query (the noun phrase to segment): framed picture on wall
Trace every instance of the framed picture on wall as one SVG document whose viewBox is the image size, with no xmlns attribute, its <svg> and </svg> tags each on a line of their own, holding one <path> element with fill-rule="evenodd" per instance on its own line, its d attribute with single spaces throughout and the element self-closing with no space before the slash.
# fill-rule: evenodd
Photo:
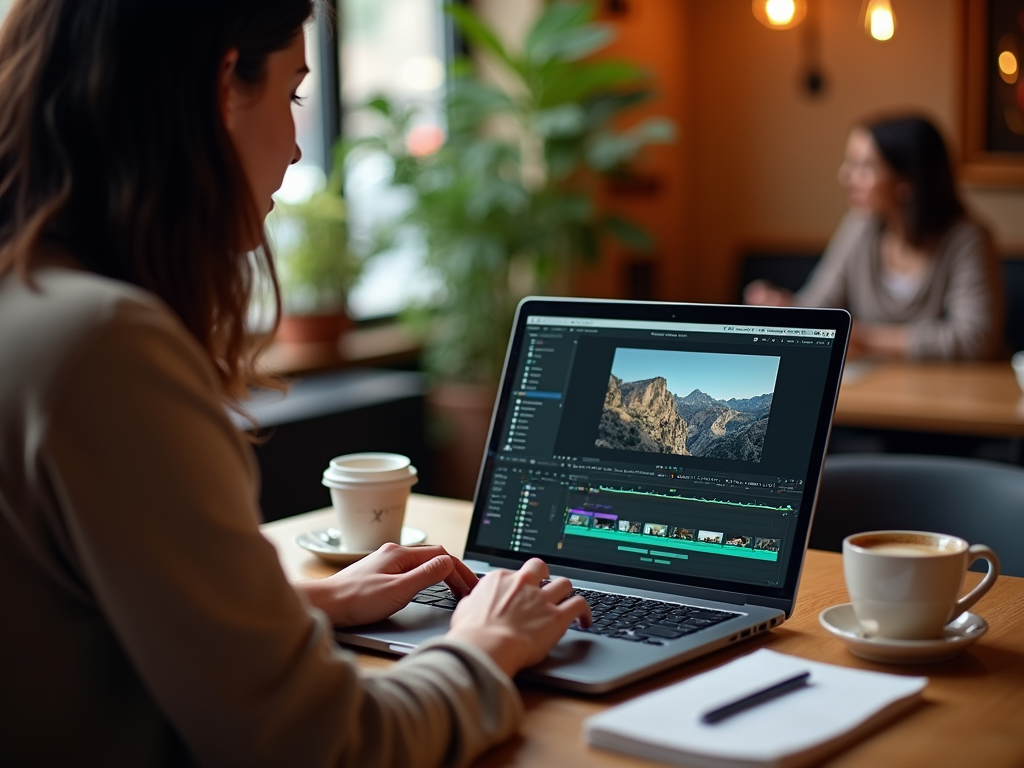
<svg viewBox="0 0 1024 768">
<path fill-rule="evenodd" d="M 1024 3 L 1020 0 L 961 0 L 963 40 L 962 51 L 961 127 L 962 147 L 960 176 L 967 184 L 1024 187 L 1024 75 L 1020 72 L 1024 59 Z"/>
</svg>

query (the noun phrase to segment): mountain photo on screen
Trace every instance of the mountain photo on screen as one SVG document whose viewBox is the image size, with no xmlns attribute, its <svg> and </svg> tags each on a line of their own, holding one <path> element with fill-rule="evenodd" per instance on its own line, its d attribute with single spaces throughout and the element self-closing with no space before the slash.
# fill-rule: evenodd
<svg viewBox="0 0 1024 768">
<path fill-rule="evenodd" d="M 771 408 L 780 358 L 775 356 L 686 352 L 618 347 L 614 357 L 595 443 L 598 448 L 756 462 L 760 462 Z"/>
</svg>

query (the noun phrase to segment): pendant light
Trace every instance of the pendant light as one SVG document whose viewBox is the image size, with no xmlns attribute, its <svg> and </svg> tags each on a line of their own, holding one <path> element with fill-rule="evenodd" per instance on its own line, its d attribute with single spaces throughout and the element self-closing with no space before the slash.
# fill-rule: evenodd
<svg viewBox="0 0 1024 768">
<path fill-rule="evenodd" d="M 780 30 L 790 29 L 800 23 L 806 12 L 806 0 L 753 0 L 752 5 L 753 14 L 762 24 L 771 29 Z"/>
<path fill-rule="evenodd" d="M 864 21 L 865 33 L 870 37 L 879 41 L 886 41 L 894 37 L 896 26 L 896 20 L 890 0 L 866 0 L 864 7 Z"/>
</svg>

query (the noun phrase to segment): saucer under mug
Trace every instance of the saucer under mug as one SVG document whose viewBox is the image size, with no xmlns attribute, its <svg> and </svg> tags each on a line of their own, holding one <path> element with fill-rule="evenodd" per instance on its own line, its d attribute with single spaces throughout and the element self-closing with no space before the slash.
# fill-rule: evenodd
<svg viewBox="0 0 1024 768">
<path fill-rule="evenodd" d="M 368 555 L 375 550 L 361 551 L 350 551 L 344 548 L 340 533 L 337 528 L 327 528 L 307 532 L 297 537 L 296 542 L 299 546 L 311 552 L 324 561 L 334 565 L 348 565 Z M 401 545 L 406 546 L 413 546 L 423 543 L 428 536 L 423 530 L 404 525 L 401 532 Z"/>
<path fill-rule="evenodd" d="M 988 629 L 988 623 L 977 614 L 965 612 L 944 627 L 941 638 L 918 640 L 905 640 L 866 636 L 850 602 L 826 608 L 819 616 L 819 622 L 828 631 L 843 641 L 853 655 L 874 662 L 902 664 L 919 664 L 939 662 L 953 658 L 975 643 Z"/>
</svg>

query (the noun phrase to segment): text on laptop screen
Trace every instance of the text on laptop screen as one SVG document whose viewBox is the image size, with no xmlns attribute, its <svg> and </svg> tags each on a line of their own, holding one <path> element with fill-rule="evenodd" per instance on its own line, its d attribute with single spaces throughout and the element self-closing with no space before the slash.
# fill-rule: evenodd
<svg viewBox="0 0 1024 768">
<path fill-rule="evenodd" d="M 836 330 L 600 319 L 530 315 L 509 377 L 512 392 L 494 427 L 499 437 L 490 484 L 481 489 L 485 510 L 474 539 L 475 546 L 557 559 L 564 563 L 600 564 L 771 587 L 782 584 L 793 548 L 804 546 L 793 538 Z"/>
</svg>

